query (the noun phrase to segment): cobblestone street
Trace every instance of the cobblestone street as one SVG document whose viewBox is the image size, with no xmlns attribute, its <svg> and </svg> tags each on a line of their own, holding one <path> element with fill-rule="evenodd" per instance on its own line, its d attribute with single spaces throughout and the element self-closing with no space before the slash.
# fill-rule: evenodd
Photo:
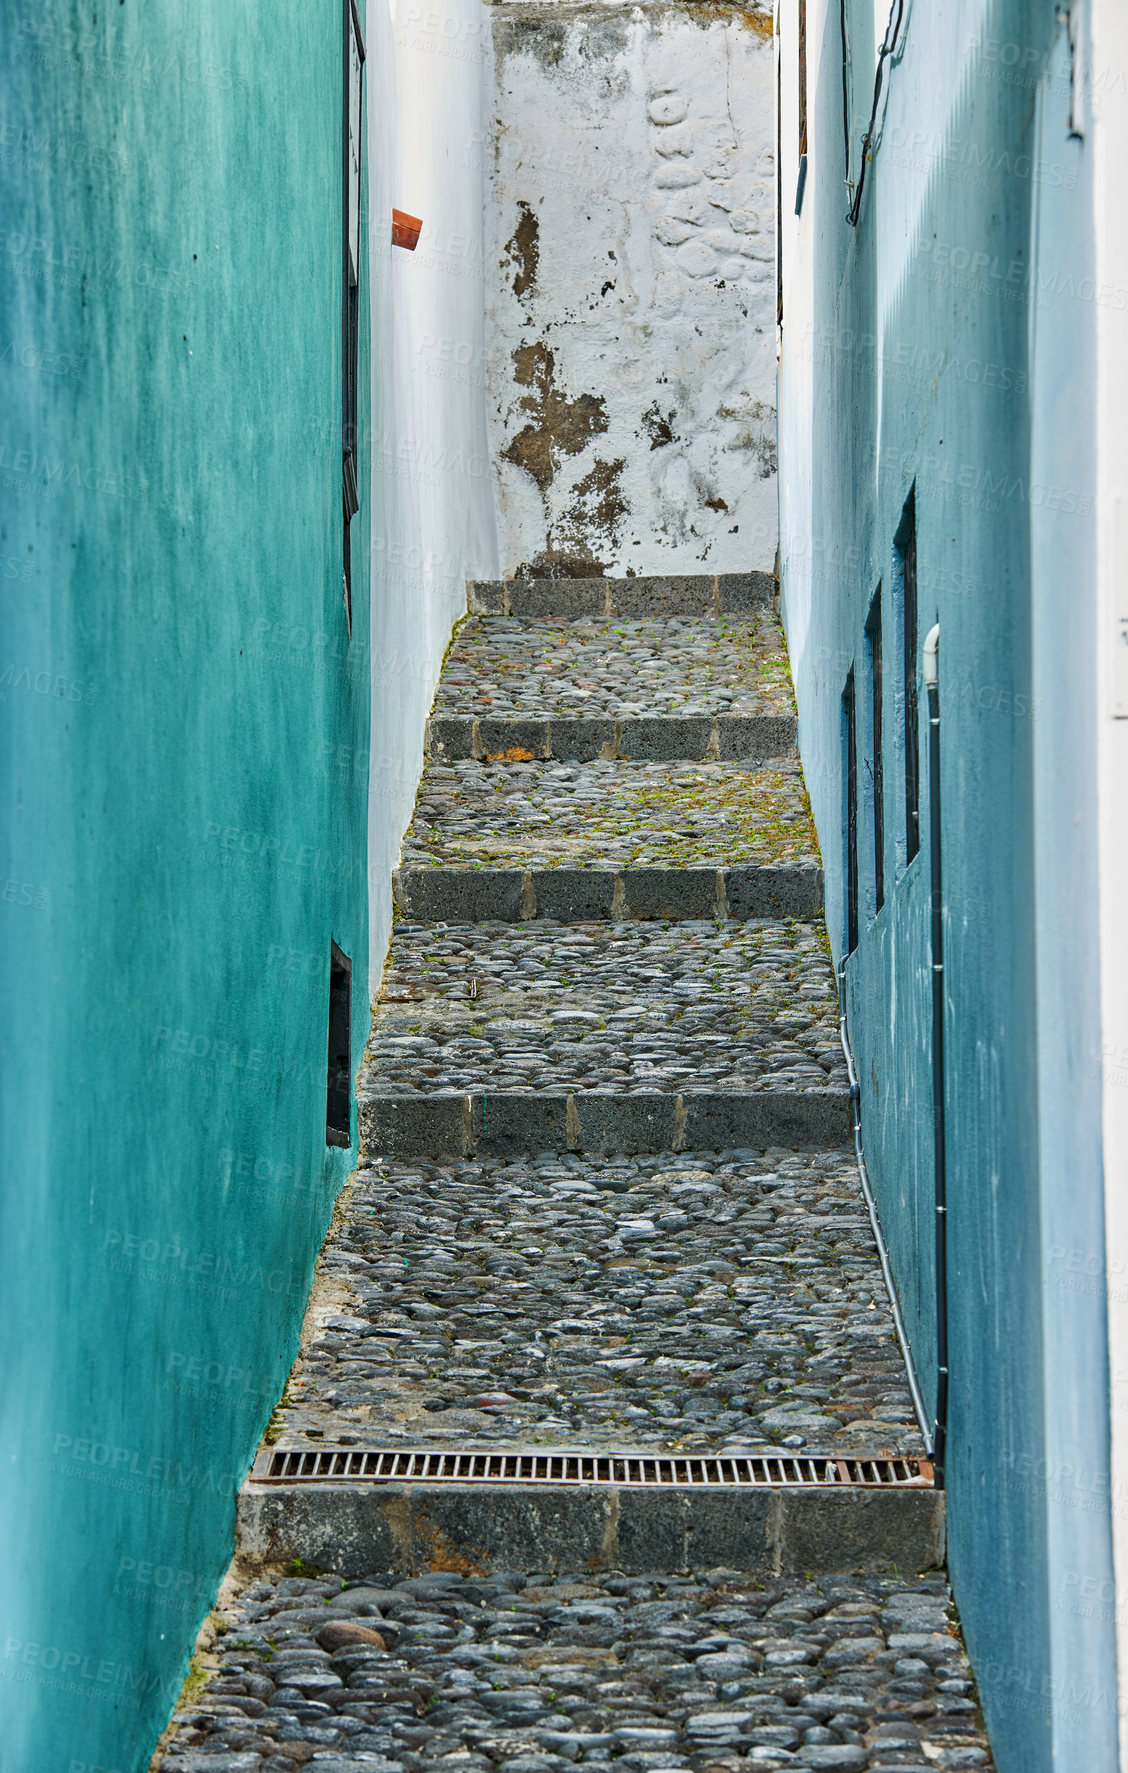
<svg viewBox="0 0 1128 1773">
<path fill-rule="evenodd" d="M 12 7 L 1 136 L 10 215 L 0 235 L 0 724 L 6 765 L 3 1166 L 3 1773 L 1128 1773 L 1128 829 L 1128 0 L 440 0 L 119 0 Z"/>
<path fill-rule="evenodd" d="M 322 1254 L 299 1354 L 267 1438 L 274 1449 L 577 1449 L 925 1458 L 854 1150 L 836 987 L 822 920 L 819 859 L 800 769 L 783 637 L 761 587 L 737 610 L 706 612 L 720 582 L 681 580 L 668 595 L 681 614 L 606 616 L 630 596 L 611 586 L 474 587 L 477 608 L 535 602 L 539 615 L 473 614 L 455 637 L 437 693 L 426 765 L 396 887 L 400 908 L 358 1086 L 365 1147 Z M 928 1552 L 819 1548 L 813 1567 L 670 1568 L 659 1534 L 639 1576 L 603 1566 L 579 1546 L 540 1569 L 437 1536 L 422 1570 L 367 1569 L 343 1532 L 333 1559 L 244 1551 L 213 1659 L 219 1672 L 180 1715 L 159 1773 L 286 1773 L 287 1769 L 548 1773 L 579 1762 L 641 1773 L 657 1770 L 990 1768 L 991 1762 L 944 1577 Z"/>
<path fill-rule="evenodd" d="M 794 716 L 789 669 L 779 626 L 764 609 L 742 620 L 727 615 L 708 620 L 679 617 L 608 621 L 546 617 L 535 623 L 501 616 L 467 618 L 450 650 L 434 703 L 434 725 L 445 716 L 532 717 L 582 716 L 612 718 L 716 713 Z"/>
<path fill-rule="evenodd" d="M 727 1773 L 765 1769 L 899 1769 L 904 1773 L 991 1767 L 964 1652 L 952 1631 L 948 1587 L 939 1575 L 907 1584 L 897 1576 L 756 1582 L 731 1569 L 636 1578 L 503 1573 L 484 1579 L 439 1572 L 402 1583 L 379 1571 L 354 1586 L 303 1578 L 251 1583 L 224 1617 L 219 1676 L 181 1716 L 179 1740 L 161 1762 L 162 1773 L 288 1773 L 305 1764 L 321 1773 L 418 1773 L 431 1768 L 459 1773 L 556 1773 L 577 1764 L 640 1773 L 679 1768 Z"/>
<path fill-rule="evenodd" d="M 703 1449 L 775 1446 L 922 1452 L 852 1153 L 773 1152 L 586 1160 L 548 1155 L 529 1163 L 411 1167 L 392 1163 L 362 1172 L 348 1197 L 311 1313 L 319 1328 L 299 1359 L 278 1424 L 287 1445 L 317 1440 L 386 1443 L 390 1432 L 413 1444 L 611 1444 Z"/>
<path fill-rule="evenodd" d="M 396 930 L 363 1086 L 382 1092 L 491 1089 L 543 1083 L 568 1089 L 709 1088 L 728 1083 L 740 1088 L 786 1083 L 797 1089 L 846 1088 L 834 983 L 821 933 L 806 924 L 753 920 L 719 926 L 712 922 L 508 926 L 492 923 L 441 932 L 400 923 Z"/>
</svg>

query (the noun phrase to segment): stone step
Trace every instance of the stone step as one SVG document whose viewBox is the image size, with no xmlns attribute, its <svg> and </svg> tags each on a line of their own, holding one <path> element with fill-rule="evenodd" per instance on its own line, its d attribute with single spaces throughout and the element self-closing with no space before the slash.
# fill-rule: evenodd
<svg viewBox="0 0 1128 1773">
<path fill-rule="evenodd" d="M 480 1456 L 500 1450 L 541 1457 L 547 1450 L 632 1451 L 642 1456 L 757 1456 L 922 1459 L 924 1454 L 852 1145 L 812 1151 L 731 1149 L 610 1157 L 545 1151 L 502 1158 L 376 1160 L 360 1168 L 340 1198 L 303 1325 L 301 1351 L 270 1427 L 278 1446 L 312 1453 L 336 1445 Z"/>
<path fill-rule="evenodd" d="M 357 1098 L 362 1153 L 368 1163 L 379 1157 L 448 1159 L 473 1155 L 503 1156 L 539 1150 L 603 1153 L 676 1152 L 691 1149 L 760 1148 L 823 1149 L 846 1142 L 852 1127 L 849 1091 L 844 1089 L 608 1093 L 504 1090 L 493 1093 L 377 1094 L 361 1089 Z"/>
<path fill-rule="evenodd" d="M 818 844 L 798 759 L 783 757 L 766 762 L 592 760 L 583 764 L 506 757 L 490 762 L 450 761 L 431 755 L 419 784 L 414 815 L 401 845 L 401 871 L 423 868 L 610 871 L 632 869 L 723 870 L 788 866 L 818 867 Z"/>
<path fill-rule="evenodd" d="M 561 579 L 521 579 L 467 582 L 467 604 L 470 614 L 515 616 L 530 619 L 557 617 L 580 619 L 605 616 L 638 617 L 739 614 L 772 607 L 776 586 L 773 576 L 762 571 L 744 574 L 647 576 L 621 578 Z"/>
<path fill-rule="evenodd" d="M 547 618 L 469 617 L 459 625 L 444 661 L 433 710 L 435 717 L 629 719 L 667 716 L 796 716 L 785 638 L 773 611 L 761 607 L 747 617 Z"/>
<path fill-rule="evenodd" d="M 762 1578 L 778 1574 L 813 1576 L 854 1571 L 916 1575 L 941 1567 L 944 1556 L 944 1494 L 934 1490 L 779 1488 L 743 1491 L 636 1488 L 603 1483 L 572 1487 L 529 1484 L 263 1484 L 250 1479 L 238 1494 L 237 1555 L 255 1567 L 281 1567 L 295 1561 L 354 1580 L 372 1570 L 408 1575 L 440 1568 L 541 1572 L 614 1570 L 627 1574 L 737 1566 Z"/>
<path fill-rule="evenodd" d="M 490 920 L 522 922 L 540 918 L 569 923 L 617 919 L 665 919 L 672 920 L 782 918 L 817 921 L 823 910 L 823 871 L 813 863 L 784 863 L 777 866 L 596 868 L 401 867 L 392 874 L 395 903 L 403 915 L 421 923 L 463 923 Z"/>
<path fill-rule="evenodd" d="M 414 1497 L 389 1499 L 406 1532 L 396 1540 L 396 1559 L 410 1574 L 372 1566 L 349 1580 L 287 1561 L 261 1564 L 250 1519 L 224 1593 L 221 1626 L 207 1660 L 219 1678 L 193 1676 L 153 1773 L 228 1773 L 251 1768 L 287 1773 L 304 1764 L 315 1773 L 491 1773 L 562 1773 L 574 1766 L 598 1773 L 645 1773 L 649 1769 L 714 1769 L 716 1773 L 767 1773 L 768 1769 L 901 1771 L 994 1767 L 948 1583 L 937 1569 L 915 1574 L 921 1548 L 898 1520 L 878 1547 L 884 1564 L 895 1532 L 903 1548 L 892 1569 L 866 1571 L 865 1558 L 878 1538 L 867 1510 L 796 1511 L 785 1497 L 765 1532 L 771 1566 L 754 1571 L 732 1568 L 724 1520 L 682 1521 L 671 1507 L 672 1532 L 654 1535 L 654 1561 L 668 1548 L 701 1560 L 670 1570 L 501 1569 L 479 1574 L 473 1557 L 449 1558 Z M 621 1525 L 607 1502 L 607 1549 L 638 1550 L 632 1510 Z M 843 1569 L 824 1569 L 826 1539 L 843 1527 Z M 491 1503 L 474 1497 L 483 1537 L 491 1532 Z M 805 1557 L 802 1572 L 777 1572 L 771 1565 L 795 1564 Z"/>
<path fill-rule="evenodd" d="M 846 1091 L 849 1080 L 841 1047 L 837 984 L 823 934 L 812 923 L 730 922 L 540 924 L 396 925 L 359 1080 L 359 1096 L 496 1096 L 508 1091 L 598 1099 L 607 1094 L 797 1092 Z"/>
<path fill-rule="evenodd" d="M 760 762 L 797 755 L 797 723 L 794 716 L 701 715 L 610 718 L 583 715 L 490 717 L 435 715 L 428 722 L 425 744 L 428 756 L 445 761 L 473 759 L 483 761 L 532 759 L 585 762 L 622 760 L 648 761 L 699 760 Z"/>
</svg>

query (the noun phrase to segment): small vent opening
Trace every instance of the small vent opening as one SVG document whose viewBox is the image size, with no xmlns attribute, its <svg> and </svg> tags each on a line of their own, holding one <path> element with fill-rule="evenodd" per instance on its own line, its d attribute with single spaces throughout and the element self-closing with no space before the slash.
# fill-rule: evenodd
<svg viewBox="0 0 1128 1773">
<path fill-rule="evenodd" d="M 326 1132 L 326 1145 L 348 1148 L 351 1144 L 351 962 L 335 943 L 331 942 L 328 1030 L 328 1054 Z"/>
</svg>

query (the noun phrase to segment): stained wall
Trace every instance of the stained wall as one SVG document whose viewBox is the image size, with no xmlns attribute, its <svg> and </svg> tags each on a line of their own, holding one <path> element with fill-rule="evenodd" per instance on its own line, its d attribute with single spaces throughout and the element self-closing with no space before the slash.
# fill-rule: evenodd
<svg viewBox="0 0 1128 1773">
<path fill-rule="evenodd" d="M 492 449 L 497 463 L 501 570 L 506 575 L 573 576 L 774 570 L 776 543 L 775 443 L 773 62 L 770 13 L 721 7 L 702 14 L 664 5 L 642 7 L 538 5 L 519 2 L 493 8 L 495 140 L 491 185 L 488 380 Z"/>
</svg>

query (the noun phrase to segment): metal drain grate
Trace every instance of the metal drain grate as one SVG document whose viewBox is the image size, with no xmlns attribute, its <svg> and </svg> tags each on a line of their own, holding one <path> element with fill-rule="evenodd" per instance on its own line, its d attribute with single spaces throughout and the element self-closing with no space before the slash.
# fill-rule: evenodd
<svg viewBox="0 0 1128 1773">
<path fill-rule="evenodd" d="M 834 1487 L 920 1489 L 934 1487 L 933 1465 L 924 1458 L 875 1456 L 836 1457 L 771 1454 L 687 1456 L 630 1453 L 516 1452 L 369 1449 L 327 1446 L 315 1449 L 268 1448 L 261 1451 L 250 1476 L 255 1484 L 378 1483 L 462 1483 L 564 1485 L 609 1485 L 633 1487 L 726 1488 Z"/>
</svg>

